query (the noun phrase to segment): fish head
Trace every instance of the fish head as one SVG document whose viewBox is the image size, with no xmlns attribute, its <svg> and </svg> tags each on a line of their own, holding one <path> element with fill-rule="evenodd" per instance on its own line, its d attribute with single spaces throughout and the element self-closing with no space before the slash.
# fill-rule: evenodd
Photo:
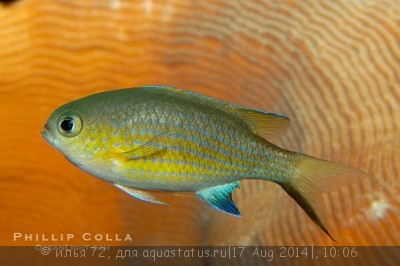
<svg viewBox="0 0 400 266">
<path fill-rule="evenodd" d="M 130 159 L 139 157 L 128 152 L 135 149 L 134 142 L 140 135 L 136 133 L 140 130 L 136 122 L 141 117 L 136 114 L 139 114 L 141 98 L 137 96 L 140 90 L 132 89 L 125 89 L 118 91 L 103 92 L 85 97 L 65 104 L 54 111 L 50 116 L 44 126 L 42 131 L 42 135 L 47 142 L 65 156 L 68 161 L 83 170 L 103 180 L 114 183 L 126 172 L 129 172 Z M 150 151 L 151 155 L 156 152 Z"/>
<path fill-rule="evenodd" d="M 81 136 L 84 136 L 84 132 L 82 132 L 84 125 L 83 121 L 81 117 L 77 112 L 70 110 L 56 110 L 49 118 L 44 127 L 41 133 L 45 140 L 51 145 L 58 150 L 63 154 L 72 162 L 79 162 L 75 159 L 84 157 L 79 153 L 83 152 L 84 143 Z"/>
<path fill-rule="evenodd" d="M 97 123 L 99 117 L 95 115 L 98 108 L 94 105 L 86 105 L 80 106 L 79 101 L 75 101 L 62 106 L 57 109 L 51 114 L 43 128 L 41 133 L 45 140 L 52 146 L 58 150 L 73 164 L 85 170 L 96 161 L 98 147 L 101 140 L 101 123 Z"/>
</svg>

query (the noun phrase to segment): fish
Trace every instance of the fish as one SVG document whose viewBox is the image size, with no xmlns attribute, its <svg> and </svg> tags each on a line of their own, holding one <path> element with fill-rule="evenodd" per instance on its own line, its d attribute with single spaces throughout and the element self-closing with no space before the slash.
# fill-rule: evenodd
<svg viewBox="0 0 400 266">
<path fill-rule="evenodd" d="M 369 174 L 352 167 L 320 159 L 302 153 L 284 149 L 274 144 L 285 132 L 289 125 L 289 119 L 285 115 L 242 107 L 195 93 L 168 86 L 143 86 L 141 87 L 115 90 L 98 93 L 68 103 L 55 110 L 48 119 L 41 133 L 45 140 L 64 155 L 73 164 L 85 171 L 105 181 L 112 183 L 119 189 L 137 199 L 152 203 L 165 204 L 149 192 L 156 191 L 176 193 L 183 192 L 193 192 L 202 200 L 217 210 L 240 217 L 240 213 L 232 198 L 233 191 L 239 187 L 242 179 L 257 179 L 273 182 L 279 185 L 331 239 L 335 240 L 326 228 L 325 206 L 322 194 L 339 188 L 352 182 L 368 179 L 375 180 Z"/>
</svg>

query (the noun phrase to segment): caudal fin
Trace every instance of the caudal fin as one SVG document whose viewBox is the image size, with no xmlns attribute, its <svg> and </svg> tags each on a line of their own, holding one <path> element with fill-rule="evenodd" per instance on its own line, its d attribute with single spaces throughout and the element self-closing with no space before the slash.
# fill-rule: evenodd
<svg viewBox="0 0 400 266">
<path fill-rule="evenodd" d="M 349 166 L 318 159 L 310 156 L 299 154 L 299 157 L 296 174 L 287 178 L 284 183 L 280 184 L 285 191 L 298 203 L 312 220 L 333 240 L 337 242 L 330 234 L 326 228 L 325 213 L 325 204 L 322 195 L 325 192 L 336 191 L 343 187 L 348 186 L 352 183 L 357 183 L 368 179 L 378 184 L 374 179 L 366 173 L 362 171 Z"/>
</svg>

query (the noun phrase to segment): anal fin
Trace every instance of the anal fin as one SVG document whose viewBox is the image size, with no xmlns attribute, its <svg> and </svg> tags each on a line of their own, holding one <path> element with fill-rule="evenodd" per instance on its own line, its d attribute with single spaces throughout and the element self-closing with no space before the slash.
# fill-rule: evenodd
<svg viewBox="0 0 400 266">
<path fill-rule="evenodd" d="M 205 201 L 214 208 L 216 209 L 235 216 L 241 216 L 239 211 L 232 199 L 231 195 L 234 189 L 239 188 L 240 184 L 240 180 L 232 183 L 217 186 L 204 189 L 196 192 L 196 195 L 201 199 Z"/>
</svg>

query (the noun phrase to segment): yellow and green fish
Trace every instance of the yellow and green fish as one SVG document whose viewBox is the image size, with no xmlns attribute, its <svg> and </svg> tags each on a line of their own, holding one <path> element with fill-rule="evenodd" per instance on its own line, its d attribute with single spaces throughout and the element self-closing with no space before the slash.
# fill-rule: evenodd
<svg viewBox="0 0 400 266">
<path fill-rule="evenodd" d="M 283 149 L 270 142 L 282 135 L 289 125 L 289 119 L 282 115 L 245 108 L 172 87 L 156 86 L 147 86 L 99 93 L 65 104 L 52 113 L 42 132 L 43 137 L 53 146 L 66 156 L 69 161 L 89 173 L 111 183 L 132 196 L 142 200 L 162 204 L 147 191 L 195 192 L 197 196 L 216 209 L 240 217 L 240 213 L 232 199 L 231 193 L 240 186 L 241 179 L 261 179 L 277 183 L 299 204 L 308 215 L 325 233 L 329 235 L 324 222 L 324 204 L 321 193 L 334 189 L 348 181 L 369 177 L 366 173 L 348 166 L 317 159 L 313 157 Z"/>
</svg>

